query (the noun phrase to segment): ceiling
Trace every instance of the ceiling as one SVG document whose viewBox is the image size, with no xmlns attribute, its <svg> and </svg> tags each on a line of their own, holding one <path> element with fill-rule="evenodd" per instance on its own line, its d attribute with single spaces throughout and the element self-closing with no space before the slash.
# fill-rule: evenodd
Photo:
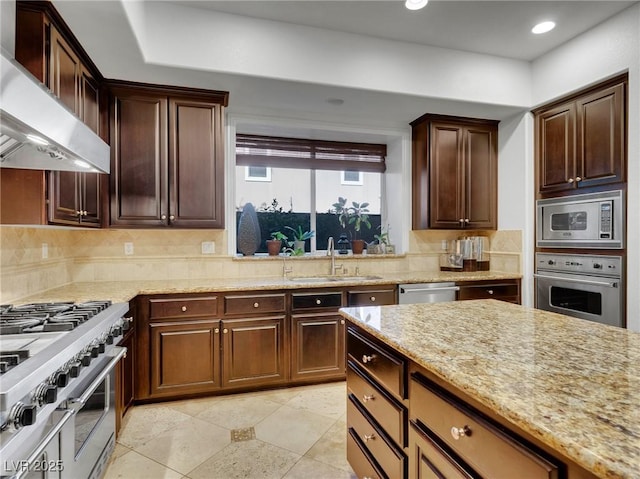
<svg viewBox="0 0 640 479">
<path fill-rule="evenodd" d="M 401 0 L 346 0 L 320 1 L 312 0 L 280 1 L 263 0 L 253 1 L 236 0 L 226 1 L 185 0 L 171 2 L 194 7 L 259 18 L 395 40 L 499 56 L 530 61 L 598 24 L 637 2 L 626 1 L 485 1 L 431 0 L 426 7 L 418 11 L 408 11 Z M 558 26 L 553 31 L 543 35 L 534 35 L 530 31 L 535 24 L 544 20 L 554 20 Z"/>
</svg>

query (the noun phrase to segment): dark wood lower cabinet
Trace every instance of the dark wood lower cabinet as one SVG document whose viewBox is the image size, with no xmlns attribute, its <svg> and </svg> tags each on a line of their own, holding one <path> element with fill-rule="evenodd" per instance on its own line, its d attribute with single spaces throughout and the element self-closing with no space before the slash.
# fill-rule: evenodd
<svg viewBox="0 0 640 479">
<path fill-rule="evenodd" d="M 119 344 L 119 346 L 127 348 L 126 356 L 121 360 L 116 368 L 116 434 L 118 434 L 122 420 L 129 407 L 133 405 L 134 399 L 135 358 L 135 350 L 136 342 L 135 329 L 132 327 Z"/>
<path fill-rule="evenodd" d="M 197 320 L 194 321 L 151 323 L 150 328 L 151 352 L 151 395 L 157 396 L 196 393 L 220 388 L 220 366 L 219 362 L 220 338 L 220 322 L 216 320 Z"/>
<path fill-rule="evenodd" d="M 222 346 L 223 361 L 222 366 L 223 387 L 256 386 L 285 382 L 286 378 L 285 347 L 285 315 L 272 317 L 230 320 L 222 320 L 222 331 L 223 335 Z"/>
<path fill-rule="evenodd" d="M 294 381 L 301 380 L 343 378 L 345 373 L 345 358 L 344 319 L 337 313 L 318 313 L 310 315 L 292 315 L 291 338 L 292 369 L 290 378 Z"/>
</svg>

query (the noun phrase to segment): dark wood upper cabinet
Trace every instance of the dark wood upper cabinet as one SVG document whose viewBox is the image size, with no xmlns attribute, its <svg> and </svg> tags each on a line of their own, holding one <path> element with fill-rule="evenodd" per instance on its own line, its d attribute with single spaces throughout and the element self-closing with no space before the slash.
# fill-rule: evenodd
<svg viewBox="0 0 640 479">
<path fill-rule="evenodd" d="M 498 125 L 496 121 L 426 115 L 413 122 L 413 159 L 412 163 L 413 203 L 413 229 L 436 228 L 441 229 L 497 229 L 497 145 Z"/>
<path fill-rule="evenodd" d="M 111 168 L 111 224 L 119 226 L 214 228 L 224 228 L 224 179 L 223 112 L 227 97 L 225 92 L 205 92 L 191 95 L 185 90 L 119 83 L 111 86 L 110 127 L 112 163 Z"/>
<path fill-rule="evenodd" d="M 583 188 L 610 184 L 623 183 L 626 179 L 626 147 L 627 75 L 623 75 L 561 100 L 534 110 L 536 137 L 536 153 L 538 192 L 541 197 Z"/>
</svg>

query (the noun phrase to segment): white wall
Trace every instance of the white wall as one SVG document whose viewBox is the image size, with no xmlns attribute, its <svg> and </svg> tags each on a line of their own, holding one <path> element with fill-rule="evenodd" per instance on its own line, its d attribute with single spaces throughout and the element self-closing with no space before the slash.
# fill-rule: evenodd
<svg viewBox="0 0 640 479">
<path fill-rule="evenodd" d="M 541 104 L 563 95 L 624 71 L 628 71 L 629 77 L 628 100 L 628 162 L 627 275 L 627 320 L 629 329 L 640 331 L 640 297 L 637 286 L 640 282 L 640 252 L 637 246 L 640 242 L 640 217 L 638 205 L 640 205 L 640 115 L 640 4 L 636 4 L 612 18 L 533 62 L 532 67 L 534 104 Z"/>
<path fill-rule="evenodd" d="M 12 57 L 15 55 L 15 23 L 16 19 L 15 12 L 15 1 L 4 0 L 0 0 L 0 44 L 5 51 Z"/>
</svg>

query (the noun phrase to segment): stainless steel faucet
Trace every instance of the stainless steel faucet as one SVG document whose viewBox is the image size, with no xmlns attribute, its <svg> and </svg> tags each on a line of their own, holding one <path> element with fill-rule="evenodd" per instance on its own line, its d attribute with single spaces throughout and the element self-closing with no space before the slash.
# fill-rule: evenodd
<svg viewBox="0 0 640 479">
<path fill-rule="evenodd" d="M 331 256 L 331 268 L 330 273 L 333 277 L 336 273 L 336 270 L 343 269 L 343 265 L 335 265 L 335 248 L 334 241 L 333 237 L 329 237 L 327 241 L 327 255 Z"/>
</svg>

